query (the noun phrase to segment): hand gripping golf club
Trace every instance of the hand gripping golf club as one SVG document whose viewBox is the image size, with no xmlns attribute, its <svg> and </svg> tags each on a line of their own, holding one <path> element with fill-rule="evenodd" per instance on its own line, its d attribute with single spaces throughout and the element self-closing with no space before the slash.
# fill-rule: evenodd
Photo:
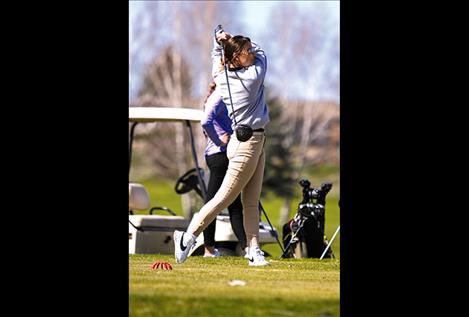
<svg viewBox="0 0 469 317">
<path fill-rule="evenodd" d="M 228 76 L 227 71 L 228 71 L 227 66 L 227 62 L 224 57 L 224 41 L 221 41 L 222 49 L 222 56 L 227 85 L 233 116 L 233 118 L 235 125 L 235 131 L 238 141 L 244 142 L 250 139 L 253 134 L 253 130 L 250 126 L 243 124 L 238 124 L 235 117 L 235 111 L 233 105 Z M 219 43 L 216 37 L 216 34 L 223 31 L 222 25 L 219 24 L 215 30 L 215 40 Z"/>
</svg>

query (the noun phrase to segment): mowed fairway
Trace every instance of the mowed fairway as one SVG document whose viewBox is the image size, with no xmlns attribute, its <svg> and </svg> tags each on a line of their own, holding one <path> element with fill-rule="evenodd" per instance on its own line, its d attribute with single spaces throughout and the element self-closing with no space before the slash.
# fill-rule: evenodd
<svg viewBox="0 0 469 317">
<path fill-rule="evenodd" d="M 250 267 L 247 260 L 241 257 L 204 258 L 200 256 L 189 257 L 183 264 L 176 264 L 173 255 L 129 255 L 129 316 L 234 316 L 339 316 L 340 259 L 280 259 L 276 257 L 268 257 L 272 265 L 267 267 Z M 170 262 L 174 270 L 151 269 L 150 265 L 157 260 Z M 240 280 L 246 282 L 245 286 L 229 286 L 231 280 Z"/>
<path fill-rule="evenodd" d="M 173 255 L 137 255 L 129 254 L 129 316 L 163 316 L 167 317 L 190 316 L 221 316 L 225 317 L 238 316 L 250 317 L 255 316 L 308 316 L 329 317 L 340 316 L 340 231 L 332 246 L 336 259 L 280 259 L 281 249 L 276 243 L 265 245 L 261 248 L 272 256 L 266 258 L 273 264 L 268 267 L 249 267 L 246 259 L 239 257 L 204 258 L 199 256 L 190 257 L 182 264 L 176 264 Z M 327 197 L 325 233 L 330 241 L 340 222 L 338 172 L 338 167 L 321 170 L 316 169 L 309 178 L 316 189 L 324 181 L 331 181 L 334 185 L 331 192 Z M 153 205 L 163 205 L 171 208 L 179 215 L 183 215 L 179 197 L 174 195 L 174 184 L 170 182 L 155 182 L 150 180 L 142 182 L 149 191 Z M 261 201 L 272 223 L 278 231 L 281 239 L 283 223 L 279 223 L 279 213 L 282 203 L 281 199 L 270 192 Z M 295 196 L 291 203 L 290 219 L 295 215 L 301 196 L 301 187 L 296 185 Z M 156 261 L 169 261 L 173 267 L 172 271 L 149 268 Z M 231 280 L 240 280 L 246 282 L 246 286 L 229 286 Z M 148 214 L 147 210 L 135 214 Z M 267 221 L 263 215 L 262 220 Z"/>
</svg>

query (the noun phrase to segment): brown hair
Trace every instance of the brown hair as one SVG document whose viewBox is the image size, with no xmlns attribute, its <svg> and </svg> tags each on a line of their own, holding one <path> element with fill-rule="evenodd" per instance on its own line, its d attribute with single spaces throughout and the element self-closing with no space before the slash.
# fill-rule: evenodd
<svg viewBox="0 0 469 317">
<path fill-rule="evenodd" d="M 244 36 L 238 35 L 232 37 L 225 41 L 224 50 L 224 56 L 228 63 L 233 65 L 234 66 L 238 66 L 233 64 L 235 58 L 241 53 L 243 48 L 246 44 L 247 43 L 251 43 L 250 38 Z"/>
<path fill-rule="evenodd" d="M 216 84 L 213 80 L 209 85 L 209 87 L 207 95 L 204 101 L 204 106 L 207 101 L 210 95 L 212 94 L 216 87 Z"/>
</svg>

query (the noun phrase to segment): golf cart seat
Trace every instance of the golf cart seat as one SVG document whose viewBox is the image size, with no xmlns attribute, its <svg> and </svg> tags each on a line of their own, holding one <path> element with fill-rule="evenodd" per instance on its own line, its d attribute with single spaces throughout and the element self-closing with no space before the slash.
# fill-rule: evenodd
<svg viewBox="0 0 469 317">
<path fill-rule="evenodd" d="M 186 231 L 189 221 L 182 216 L 160 215 L 129 215 L 129 254 L 174 254 L 174 245 L 173 234 L 175 230 Z"/>
<path fill-rule="evenodd" d="M 173 234 L 174 230 L 186 230 L 189 223 L 189 221 L 182 216 L 178 216 L 170 209 L 166 207 L 151 207 L 149 215 L 133 215 L 133 210 L 145 210 L 150 208 L 150 201 L 148 192 L 143 185 L 136 183 L 129 183 L 129 253 L 134 254 L 150 254 L 154 253 L 167 254 L 174 254 L 174 249 Z M 163 210 L 171 214 L 169 215 L 153 215 L 153 210 Z"/>
<path fill-rule="evenodd" d="M 136 183 L 129 183 L 129 209 L 130 211 L 135 210 L 144 210 L 149 208 L 150 206 L 150 201 L 148 193 L 144 187 L 143 185 Z"/>
<path fill-rule="evenodd" d="M 147 191 L 143 185 L 136 183 L 129 183 L 129 212 L 132 216 L 134 210 L 145 210 L 150 208 L 150 202 L 149 195 Z M 174 216 L 177 214 L 168 207 L 160 206 L 156 206 L 149 209 L 149 214 L 152 215 L 154 211 L 162 210 Z"/>
</svg>

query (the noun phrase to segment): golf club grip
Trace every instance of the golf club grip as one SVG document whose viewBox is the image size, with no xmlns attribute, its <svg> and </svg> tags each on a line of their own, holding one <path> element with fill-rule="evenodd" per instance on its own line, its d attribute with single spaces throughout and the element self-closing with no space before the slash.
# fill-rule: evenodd
<svg viewBox="0 0 469 317">
<path fill-rule="evenodd" d="M 222 47 L 222 57 L 224 66 L 224 70 L 226 79 L 227 87 L 230 100 L 231 107 L 233 112 L 233 120 L 235 124 L 236 127 L 237 125 L 237 121 L 235 115 L 235 111 L 233 105 L 231 93 L 230 88 L 228 75 L 227 71 L 228 71 L 227 67 L 227 63 L 224 57 L 224 44 L 223 42 L 221 43 Z"/>
<path fill-rule="evenodd" d="M 221 43 L 217 40 L 216 35 L 219 31 L 223 31 L 223 28 L 221 24 L 218 24 L 214 31 L 214 33 L 215 39 L 218 44 L 219 44 Z"/>
</svg>

